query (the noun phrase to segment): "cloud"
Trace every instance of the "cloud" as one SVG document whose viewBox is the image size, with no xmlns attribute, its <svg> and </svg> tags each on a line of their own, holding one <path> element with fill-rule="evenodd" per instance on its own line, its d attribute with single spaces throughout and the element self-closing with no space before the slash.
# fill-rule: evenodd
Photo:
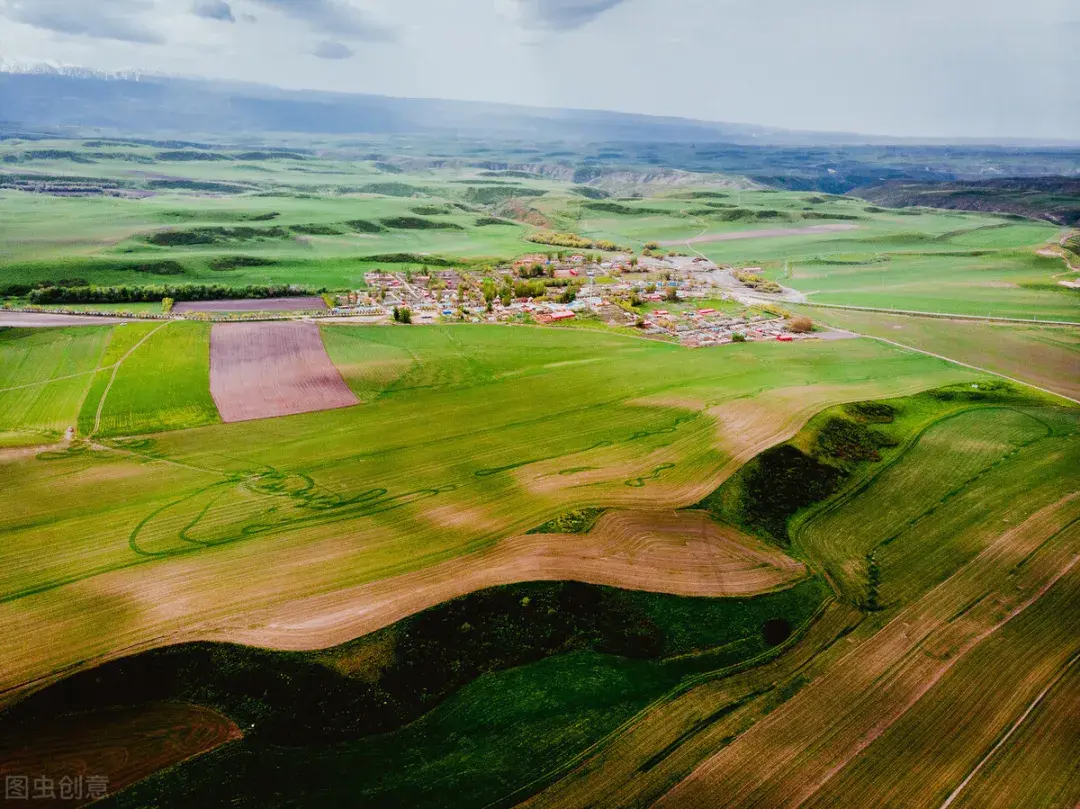
<svg viewBox="0 0 1080 809">
<path fill-rule="evenodd" d="M 342 0 L 254 0 L 255 2 L 307 23 L 313 30 L 356 41 L 384 42 L 396 40 L 396 31 L 374 20 L 366 11 L 357 8 Z"/>
<path fill-rule="evenodd" d="M 337 60 L 348 59 L 355 55 L 353 50 L 343 43 L 335 41 L 323 41 L 312 52 L 314 56 L 322 59 L 333 60 Z"/>
<path fill-rule="evenodd" d="M 525 27 L 557 31 L 575 29 L 590 23 L 605 12 L 621 4 L 627 0 L 509 0 L 520 24 Z"/>
<path fill-rule="evenodd" d="M 32 0 L 0 0 L 0 16 L 42 29 L 58 33 L 147 44 L 158 44 L 165 41 L 161 35 L 133 19 L 150 5 L 144 0 Z"/>
<path fill-rule="evenodd" d="M 232 23 L 236 21 L 229 3 L 224 0 L 201 0 L 200 2 L 196 2 L 192 10 L 195 15 L 207 19 L 215 20 Z"/>
</svg>

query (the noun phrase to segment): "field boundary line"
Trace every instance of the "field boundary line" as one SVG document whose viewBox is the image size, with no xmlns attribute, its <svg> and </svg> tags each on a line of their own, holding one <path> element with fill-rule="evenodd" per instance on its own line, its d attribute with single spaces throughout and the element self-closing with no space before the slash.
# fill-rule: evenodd
<svg viewBox="0 0 1080 809">
<path fill-rule="evenodd" d="M 131 349 L 123 355 L 113 367 L 113 372 L 109 381 L 101 396 L 95 416 L 94 428 L 87 438 L 93 438 L 100 429 L 102 416 L 105 403 L 122 365 L 136 351 L 155 334 L 168 326 L 170 322 L 166 322 L 151 331 L 137 342 Z"/>
<path fill-rule="evenodd" d="M 900 343 L 886 338 L 865 334 L 848 329 L 831 326 L 834 330 L 844 332 L 862 338 L 873 340 L 955 364 L 970 369 L 998 377 L 1068 401 L 1080 406 L 1080 400 L 1066 395 L 1002 373 L 960 361 L 950 357 Z"/>
<path fill-rule="evenodd" d="M 58 382 L 89 375 L 94 375 L 113 366 L 106 366 L 103 368 L 96 368 L 93 370 L 54 378 L 37 382 L 0 389 L 0 393 L 4 393 L 12 391 L 47 385 Z"/>
<path fill-rule="evenodd" d="M 997 753 L 1021 727 L 1030 715 L 1042 702 L 1045 698 L 1069 672 L 1074 665 L 1080 660 L 1080 652 L 1077 652 L 1053 678 L 1027 707 L 1027 708 L 995 745 L 979 762 L 941 805 L 938 809 L 947 809 L 956 799 L 968 784 Z"/>
<path fill-rule="evenodd" d="M 813 302 L 808 300 L 797 305 L 821 308 L 827 308 L 856 311 L 865 311 L 886 314 L 903 315 L 941 319 L 950 319 L 1012 323 L 1032 325 L 1058 325 L 1080 327 L 1080 321 L 1070 321 L 1039 319 L 1033 317 L 1032 319 L 985 315 L 975 315 L 941 312 L 932 312 L 917 310 L 906 310 Z"/>
</svg>

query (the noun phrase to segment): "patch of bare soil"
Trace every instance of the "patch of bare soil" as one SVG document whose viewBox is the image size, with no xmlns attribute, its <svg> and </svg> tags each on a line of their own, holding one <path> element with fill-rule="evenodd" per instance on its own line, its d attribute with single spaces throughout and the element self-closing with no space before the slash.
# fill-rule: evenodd
<svg viewBox="0 0 1080 809">
<path fill-rule="evenodd" d="M 318 327 L 314 323 L 289 322 L 223 323 L 215 325 L 211 334 L 211 392 L 223 420 L 227 423 L 346 407 L 358 404 L 358 399 L 348 387 L 327 354 Z"/>
<path fill-rule="evenodd" d="M 588 534 L 533 534 L 509 538 L 484 551 L 399 576 L 289 603 L 261 621 L 247 615 L 247 626 L 224 630 L 217 639 L 282 649 L 315 649 L 329 647 L 381 628 L 440 603 L 485 588 L 526 581 L 580 581 L 593 584 L 688 596 L 730 597 L 751 595 L 785 588 L 808 575 L 803 564 L 732 527 L 716 523 L 704 512 L 613 511 L 606 514 Z"/>
<path fill-rule="evenodd" d="M 248 312 L 281 311 L 287 312 L 322 311 L 327 309 L 325 301 L 320 297 L 287 297 L 281 298 L 224 300 L 178 302 L 172 310 L 177 313 L 200 312 Z"/>
<path fill-rule="evenodd" d="M 31 328 L 40 328 L 78 326 L 109 326 L 121 323 L 134 322 L 130 319 L 105 316 L 56 314 L 31 312 L 10 312 L 0 311 L 0 327 Z"/>
<path fill-rule="evenodd" d="M 61 717 L 46 723 L 35 721 L 31 726 L 11 728 L 7 735 L 0 738 L 0 778 L 9 786 L 13 779 L 29 778 L 29 798 L 27 805 L 76 807 L 85 805 L 106 793 L 112 794 L 156 772 L 241 738 L 241 731 L 231 720 L 213 710 L 189 704 L 168 702 L 115 710 L 104 710 Z M 54 796 L 51 800 L 47 796 L 50 785 Z"/>
</svg>

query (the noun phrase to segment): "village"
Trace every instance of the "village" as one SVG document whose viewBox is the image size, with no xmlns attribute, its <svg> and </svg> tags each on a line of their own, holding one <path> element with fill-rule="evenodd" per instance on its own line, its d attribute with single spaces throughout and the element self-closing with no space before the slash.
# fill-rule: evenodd
<svg viewBox="0 0 1080 809">
<path fill-rule="evenodd" d="M 590 320 L 691 347 L 700 347 L 769 339 L 784 342 L 805 338 L 809 329 L 792 328 L 779 309 L 760 294 L 762 282 L 759 268 L 720 267 L 706 258 L 672 254 L 657 256 L 647 249 L 640 257 L 621 253 L 609 257 L 584 253 L 525 254 L 511 264 L 479 270 L 430 268 L 403 271 L 377 270 L 365 274 L 365 289 L 339 296 L 332 315 L 374 323 L 394 321 L 422 325 L 448 322 L 553 324 L 576 320 Z"/>
</svg>

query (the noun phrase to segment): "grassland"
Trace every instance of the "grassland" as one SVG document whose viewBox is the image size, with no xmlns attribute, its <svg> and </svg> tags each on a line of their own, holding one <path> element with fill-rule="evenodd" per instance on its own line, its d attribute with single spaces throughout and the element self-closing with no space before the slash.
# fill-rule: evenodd
<svg viewBox="0 0 1080 809">
<path fill-rule="evenodd" d="M 215 706 L 250 730 L 246 742 L 157 779 L 121 797 L 119 804 L 150 802 L 165 806 L 210 800 L 257 806 L 276 793 L 319 793 L 332 804 L 357 799 L 385 806 L 473 806 L 496 800 L 584 750 L 656 698 L 690 678 L 773 654 L 779 638 L 766 639 L 761 627 L 774 618 L 796 628 L 808 622 L 829 592 L 820 581 L 810 581 L 784 592 L 748 599 L 685 599 L 574 585 L 529 584 L 478 593 L 416 616 L 372 636 L 340 648 L 301 657 L 232 648 L 178 648 L 145 656 L 144 667 L 165 666 L 179 674 L 167 679 L 181 696 Z M 94 672 L 97 688 L 89 691 L 69 681 L 54 698 L 47 691 L 23 707 L 24 716 L 53 700 L 70 707 L 89 697 L 121 704 L 140 699 L 124 683 L 156 681 L 139 672 L 138 657 Z M 419 709 L 423 717 L 391 732 L 371 733 L 396 709 L 395 725 Z M 443 702 L 444 691 L 460 682 L 463 674 L 473 680 Z M 387 643 L 398 661 L 385 666 Z M 466 617 L 471 628 L 463 634 L 459 624 Z M 333 673 L 317 663 L 332 660 Z"/>
<path fill-rule="evenodd" d="M 195 637 L 227 639 L 234 615 L 253 612 L 282 645 L 297 629 L 276 631 L 274 613 L 314 593 L 330 593 L 423 568 L 488 547 L 501 538 L 525 532 L 570 509 L 589 506 L 682 505 L 695 502 L 751 454 L 797 429 L 805 411 L 807 383 L 827 402 L 902 393 L 970 376 L 939 361 L 863 341 L 791 346 L 760 344 L 739 352 L 700 354 L 664 344 L 573 331 L 464 327 L 414 329 L 333 327 L 415 353 L 410 367 L 364 407 L 259 422 L 212 426 L 114 442 L 106 448 L 15 460 L 0 467 L 13 506 L 4 516 L 2 612 L 11 610 L 5 632 L 15 632 L 32 613 L 50 639 L 10 661 L 5 688 L 81 660 L 109 657 L 118 650 Z M 771 388 L 799 390 L 798 400 L 778 399 L 762 431 L 729 433 L 708 413 L 646 401 L 686 391 L 723 401 L 765 402 Z M 115 600 L 101 595 L 105 579 L 127 594 Z M 300 564 L 305 575 L 281 574 Z"/>
<path fill-rule="evenodd" d="M 756 343 L 700 352 L 595 328 L 320 326 L 327 353 L 362 404 L 346 409 L 222 425 L 209 393 L 209 325 L 177 322 L 0 333 L 0 445 L 0 485 L 7 496 L 0 517 L 0 702 L 31 717 L 163 699 L 213 707 L 238 724 L 247 738 L 155 776 L 114 798 L 112 805 L 470 805 L 715 807 L 1071 805 L 1077 800 L 1071 732 L 1059 715 L 1075 708 L 1077 590 L 1080 585 L 1079 411 L 1062 400 L 878 340 Z M 642 248 L 647 240 L 678 241 L 719 261 L 756 266 L 815 302 L 1076 320 L 1076 295 L 1052 282 L 1062 262 L 1034 252 L 1060 232 L 1050 225 L 985 214 L 882 209 L 849 197 L 687 184 L 643 186 L 644 199 L 528 173 L 314 155 L 181 161 L 136 144 L 126 158 L 34 156 L 15 143 L 17 171 L 49 169 L 121 195 L 78 198 L 0 190 L 0 283 L 289 282 L 355 289 L 375 254 L 410 252 L 419 264 L 484 263 L 536 249 L 525 237 L 539 227 Z M 1069 331 L 842 313 L 842 324 L 1070 393 L 1076 350 Z M 694 237 L 834 223 L 852 230 L 692 243 Z M 76 423 L 83 442 L 29 450 Z M 509 554 L 518 567 L 484 579 Z M 736 526 L 714 525 L 695 505 Z M 163 171 L 131 174 L 132 162 Z"/>
<path fill-rule="evenodd" d="M 953 359 L 1011 377 L 1074 399 L 1080 399 L 1080 330 L 1071 327 L 1035 326 L 927 318 L 832 309 L 826 310 L 806 307 L 801 310 L 822 323 L 889 340 L 918 349 L 947 356 Z"/>
<path fill-rule="evenodd" d="M 12 446 L 41 444 L 61 438 L 68 427 L 76 426 L 79 411 L 96 369 L 102 364 L 111 327 L 39 330 L 0 329 L 0 446 Z"/>
<path fill-rule="evenodd" d="M 479 266 L 539 249 L 527 237 L 540 228 L 568 232 L 641 250 L 650 240 L 680 244 L 699 236 L 831 224 L 853 226 L 848 231 L 693 244 L 679 249 L 699 251 L 719 262 L 764 266 L 766 274 L 822 303 L 1080 321 L 1077 295 L 1054 282 L 1061 260 L 1036 254 L 1037 247 L 1056 239 L 1061 230 L 1047 223 L 984 213 L 881 208 L 852 197 L 768 190 L 740 190 L 738 180 L 705 174 L 697 187 L 689 174 L 677 185 L 638 183 L 631 197 L 615 197 L 611 191 L 529 172 L 494 178 L 472 166 L 455 162 L 420 168 L 414 162 L 390 171 L 388 162 L 339 157 L 270 160 L 237 158 L 217 161 L 162 161 L 154 178 L 131 173 L 131 162 L 96 157 L 76 162 L 62 155 L 80 152 L 81 145 L 66 143 L 56 150 L 5 147 L 18 157 L 18 172 L 102 184 L 114 182 L 117 196 L 59 197 L 19 190 L 0 190 L 0 285 L 81 280 L 100 285 L 173 282 L 247 284 L 296 283 L 333 289 L 359 289 L 365 272 L 385 264 L 370 257 L 399 253 L 416 254 L 415 268 L 427 259 Z M 132 146 L 132 154 L 152 165 L 159 159 L 154 149 Z"/>
</svg>

